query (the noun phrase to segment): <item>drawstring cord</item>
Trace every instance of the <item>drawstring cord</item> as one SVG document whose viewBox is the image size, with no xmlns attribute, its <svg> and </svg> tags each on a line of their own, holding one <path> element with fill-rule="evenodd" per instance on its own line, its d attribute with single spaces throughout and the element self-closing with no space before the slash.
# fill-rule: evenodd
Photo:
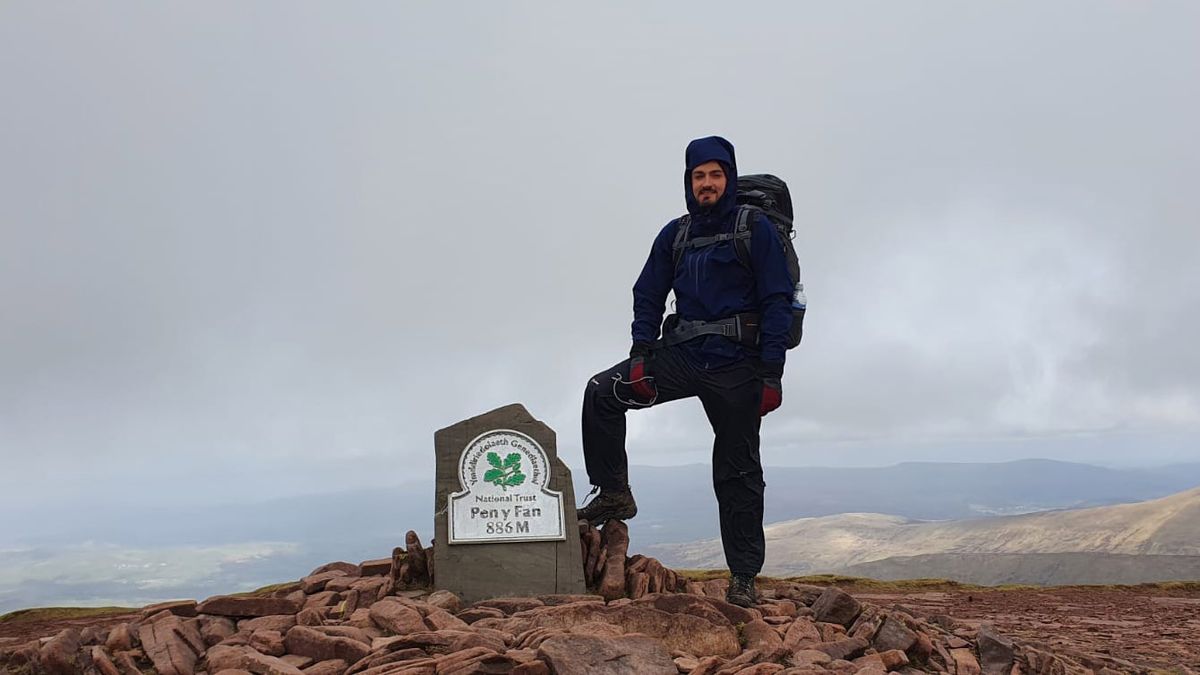
<svg viewBox="0 0 1200 675">
<path fill-rule="evenodd" d="M 613 394 L 616 399 L 623 404 L 635 407 L 648 407 L 654 405 L 658 396 L 658 392 L 656 387 L 654 387 L 654 395 L 649 402 L 643 402 L 623 399 L 617 391 L 617 385 L 622 384 L 631 386 L 636 383 L 645 381 L 650 383 L 653 388 L 654 376 L 647 376 L 631 381 L 624 381 L 619 374 L 612 375 L 613 385 Z"/>
</svg>

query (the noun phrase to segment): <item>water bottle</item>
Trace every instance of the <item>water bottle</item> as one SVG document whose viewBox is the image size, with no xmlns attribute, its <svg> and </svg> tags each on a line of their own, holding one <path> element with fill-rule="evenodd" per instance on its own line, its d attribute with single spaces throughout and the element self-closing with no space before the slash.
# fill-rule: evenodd
<svg viewBox="0 0 1200 675">
<path fill-rule="evenodd" d="M 793 309 L 800 310 L 806 310 L 806 296 L 803 283 L 796 283 L 792 304 Z"/>
</svg>

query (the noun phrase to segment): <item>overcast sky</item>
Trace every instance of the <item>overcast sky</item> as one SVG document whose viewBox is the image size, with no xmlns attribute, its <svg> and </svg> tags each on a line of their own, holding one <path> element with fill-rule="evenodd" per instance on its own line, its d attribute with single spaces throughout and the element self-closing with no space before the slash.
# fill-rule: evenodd
<svg viewBox="0 0 1200 675">
<path fill-rule="evenodd" d="M 3 2 L 0 18 L 0 506 L 67 498 L 94 501 L 249 499 L 430 478 L 435 430 L 500 405 L 519 401 L 556 429 L 563 458 L 582 472 L 578 415 L 583 384 L 628 351 L 632 283 L 659 228 L 684 210 L 681 174 L 687 140 L 716 132 L 736 144 L 741 172 L 773 172 L 791 183 L 809 311 L 803 344 L 788 355 L 783 408 L 764 423 L 763 456 L 768 465 L 880 465 L 909 460 L 985 461 L 1037 456 L 1112 464 L 1200 461 L 1200 132 L 1200 5 L 1190 2 L 1037 2 L 653 3 L 107 3 Z M 663 465 L 707 460 L 712 434 L 696 400 L 630 415 L 631 461 Z"/>
</svg>

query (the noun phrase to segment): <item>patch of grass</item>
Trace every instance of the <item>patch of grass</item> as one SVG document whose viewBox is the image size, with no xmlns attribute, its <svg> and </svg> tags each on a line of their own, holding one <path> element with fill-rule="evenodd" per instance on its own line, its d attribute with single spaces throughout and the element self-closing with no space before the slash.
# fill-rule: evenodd
<svg viewBox="0 0 1200 675">
<path fill-rule="evenodd" d="M 971 589 L 987 590 L 989 586 L 976 586 L 947 579 L 905 579 L 893 581 L 883 581 L 879 579 L 870 579 L 863 577 L 846 577 L 840 574 L 810 574 L 803 577 L 787 577 L 784 581 L 795 581 L 799 584 L 813 584 L 819 586 L 828 586 L 849 587 L 855 589 L 877 591 L 957 591 Z"/>
<path fill-rule="evenodd" d="M 1167 582 L 1159 582 L 1139 584 L 1133 588 L 1141 589 L 1194 592 L 1200 592 L 1200 581 L 1171 581 Z"/>
<path fill-rule="evenodd" d="M 107 606 L 109 607 L 90 607 L 86 608 L 64 607 L 37 608 L 18 610 L 0 616 L 0 624 L 12 624 L 42 621 L 51 621 L 103 617 L 134 613 L 138 611 L 138 608 Z"/>
<path fill-rule="evenodd" d="M 701 582 L 716 579 L 728 579 L 730 573 L 726 570 L 714 569 L 690 569 L 678 570 L 674 571 L 679 575 L 690 581 L 696 581 Z"/>
<path fill-rule="evenodd" d="M 1115 584 L 1045 586 L 1025 584 L 980 585 L 939 578 L 925 578 L 887 581 L 868 578 L 829 574 L 782 577 L 758 576 L 759 585 L 765 587 L 784 582 L 793 582 L 824 586 L 831 585 L 863 591 L 898 592 L 942 591 L 1049 591 L 1057 589 L 1100 589 L 1151 592 L 1157 591 L 1166 592 L 1200 593 L 1200 581 L 1177 581 L 1142 583 L 1129 585 Z M 687 580 L 701 582 L 717 579 L 728 579 L 728 570 L 718 569 L 674 570 Z"/>
<path fill-rule="evenodd" d="M 899 580 L 885 580 L 828 574 L 791 577 L 785 578 L 786 581 L 819 585 L 832 585 L 863 590 L 875 590 L 885 592 L 957 591 L 965 590 L 982 591 L 1011 590 L 1026 590 L 1043 588 L 1037 586 L 1012 584 L 995 586 L 984 586 L 938 578 L 926 578 Z"/>
</svg>

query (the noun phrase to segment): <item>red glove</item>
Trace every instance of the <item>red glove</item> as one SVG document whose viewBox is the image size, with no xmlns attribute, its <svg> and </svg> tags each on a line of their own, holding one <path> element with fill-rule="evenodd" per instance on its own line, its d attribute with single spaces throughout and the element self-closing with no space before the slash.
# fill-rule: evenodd
<svg viewBox="0 0 1200 675">
<path fill-rule="evenodd" d="M 779 380 L 764 380 L 761 404 L 760 409 L 760 416 L 764 416 L 780 407 L 782 400 L 782 388 Z"/>
<path fill-rule="evenodd" d="M 760 408 L 760 416 L 764 416 L 780 407 L 782 400 L 782 387 L 781 380 L 783 364 L 763 363 L 762 369 L 763 375 L 763 387 Z"/>
<path fill-rule="evenodd" d="M 648 404 L 656 398 L 657 393 L 653 383 L 653 378 L 649 376 L 649 370 L 646 364 L 646 357 L 649 353 L 649 347 L 641 343 L 635 343 L 630 353 L 631 357 L 629 371 L 629 379 L 630 385 L 639 402 Z"/>
</svg>

